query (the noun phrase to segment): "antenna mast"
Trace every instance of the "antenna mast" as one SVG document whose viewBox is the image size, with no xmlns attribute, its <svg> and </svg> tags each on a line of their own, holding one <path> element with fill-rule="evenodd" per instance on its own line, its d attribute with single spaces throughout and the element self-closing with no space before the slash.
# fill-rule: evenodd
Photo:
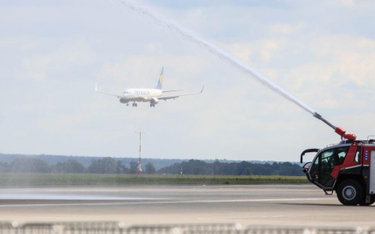
<svg viewBox="0 0 375 234">
<path fill-rule="evenodd" d="M 138 170 L 139 170 L 138 174 L 141 175 L 142 173 L 141 161 L 141 157 L 142 141 L 142 134 L 145 134 L 145 132 L 136 132 L 134 133 L 139 134 L 139 155 Z"/>
</svg>

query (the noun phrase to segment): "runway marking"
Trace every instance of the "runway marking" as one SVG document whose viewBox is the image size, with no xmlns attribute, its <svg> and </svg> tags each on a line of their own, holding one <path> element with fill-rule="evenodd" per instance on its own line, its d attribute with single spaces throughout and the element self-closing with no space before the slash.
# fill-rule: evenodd
<svg viewBox="0 0 375 234">
<path fill-rule="evenodd" d="M 18 204 L 0 205 L 0 208 L 7 207 L 53 207 L 76 206 L 108 206 L 131 205 L 142 205 L 147 204 L 145 205 L 172 204 L 190 204 L 213 203 L 242 203 L 263 202 L 298 201 L 314 201 L 333 200 L 337 200 L 334 198 L 287 198 L 283 199 L 251 199 L 229 200 L 207 200 L 175 201 L 157 201 L 149 202 L 151 201 L 141 202 L 126 202 L 104 203 L 77 203 L 55 204 Z"/>
</svg>

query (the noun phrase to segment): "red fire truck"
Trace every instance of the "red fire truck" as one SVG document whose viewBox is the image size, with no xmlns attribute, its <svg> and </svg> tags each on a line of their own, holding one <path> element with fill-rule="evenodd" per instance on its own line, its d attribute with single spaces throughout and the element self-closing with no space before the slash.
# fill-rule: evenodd
<svg viewBox="0 0 375 234">
<path fill-rule="evenodd" d="M 308 180 L 324 190 L 327 195 L 332 195 L 334 191 L 337 193 L 338 198 L 343 205 L 360 205 L 367 206 L 375 203 L 375 140 L 370 137 L 366 140 L 343 140 L 338 144 L 327 147 L 323 149 L 308 149 L 302 152 L 301 157 L 301 163 L 303 163 L 303 158 L 306 153 L 318 152 L 312 161 L 303 165 L 303 170 L 307 176 Z"/>
<path fill-rule="evenodd" d="M 340 135 L 342 140 L 339 144 L 329 146 L 323 149 L 308 149 L 302 152 L 300 162 L 303 163 L 303 158 L 306 153 L 311 153 L 316 152 L 316 155 L 312 161 L 303 165 L 303 171 L 306 175 L 309 181 L 321 188 L 328 195 L 332 195 L 335 191 L 340 202 L 345 205 L 358 205 L 367 206 L 375 203 L 375 136 L 369 136 L 367 140 L 356 140 L 356 136 L 352 134 L 348 134 L 342 129 L 333 125 L 316 113 L 314 117 L 318 118 L 331 127 Z"/>
</svg>

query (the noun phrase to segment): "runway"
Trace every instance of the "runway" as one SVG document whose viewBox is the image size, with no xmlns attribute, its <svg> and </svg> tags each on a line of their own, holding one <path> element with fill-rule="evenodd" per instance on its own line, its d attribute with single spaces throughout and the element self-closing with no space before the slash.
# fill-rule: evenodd
<svg viewBox="0 0 375 234">
<path fill-rule="evenodd" d="M 250 225 L 303 226 L 351 227 L 359 226 L 365 229 L 375 225 L 375 206 L 365 207 L 351 207 L 343 206 L 338 202 L 336 195 L 327 196 L 319 189 L 312 185 L 228 185 L 224 186 L 133 186 L 111 187 L 56 187 L 34 188 L 4 188 L 0 190 L 0 220 L 12 220 L 20 222 L 93 221 L 123 221 L 126 225 L 145 224 L 207 223 L 240 223 L 244 227 Z"/>
</svg>

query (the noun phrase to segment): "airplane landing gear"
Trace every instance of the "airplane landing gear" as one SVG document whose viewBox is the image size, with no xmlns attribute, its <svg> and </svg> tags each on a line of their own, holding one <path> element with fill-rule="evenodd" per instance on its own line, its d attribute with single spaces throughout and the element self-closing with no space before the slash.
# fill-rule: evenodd
<svg viewBox="0 0 375 234">
<path fill-rule="evenodd" d="M 137 107 L 137 103 L 133 103 L 132 105 L 133 107 Z"/>
<path fill-rule="evenodd" d="M 155 107 L 155 104 L 151 103 L 150 102 L 150 107 Z"/>
</svg>

